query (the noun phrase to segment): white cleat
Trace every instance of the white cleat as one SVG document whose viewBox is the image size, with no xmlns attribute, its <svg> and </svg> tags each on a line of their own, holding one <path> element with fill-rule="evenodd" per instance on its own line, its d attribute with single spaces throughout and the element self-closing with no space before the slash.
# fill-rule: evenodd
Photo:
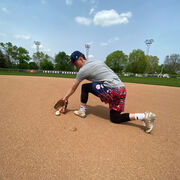
<svg viewBox="0 0 180 180">
<path fill-rule="evenodd" d="M 82 111 L 78 110 L 77 110 L 73 112 L 75 113 L 74 114 L 82 118 L 85 118 L 86 117 L 86 113 Z"/>
<path fill-rule="evenodd" d="M 144 115 L 145 113 L 145 117 L 143 121 L 144 121 L 146 128 L 145 132 L 148 133 L 150 133 L 153 129 L 154 125 L 154 121 L 156 118 L 156 114 L 155 114 L 151 112 L 145 112 Z"/>
</svg>

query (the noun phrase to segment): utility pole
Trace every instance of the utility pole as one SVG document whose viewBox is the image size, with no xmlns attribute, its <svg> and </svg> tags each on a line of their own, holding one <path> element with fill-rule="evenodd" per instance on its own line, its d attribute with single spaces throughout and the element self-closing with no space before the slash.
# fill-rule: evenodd
<svg viewBox="0 0 180 180">
<path fill-rule="evenodd" d="M 86 57 L 88 61 L 89 52 L 90 44 L 85 44 L 86 52 Z"/>
</svg>

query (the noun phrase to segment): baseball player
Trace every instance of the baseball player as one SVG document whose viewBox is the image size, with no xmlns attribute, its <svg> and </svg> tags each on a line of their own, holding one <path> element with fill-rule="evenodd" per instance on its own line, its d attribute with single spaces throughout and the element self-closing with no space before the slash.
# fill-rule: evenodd
<svg viewBox="0 0 180 180">
<path fill-rule="evenodd" d="M 67 92 L 63 99 L 63 100 L 67 100 L 76 90 L 80 83 L 85 79 L 91 81 L 91 83 L 87 83 L 82 85 L 81 94 L 81 102 L 79 110 L 74 111 L 74 114 L 83 118 L 87 117 L 86 116 L 86 106 L 88 99 L 88 94 L 91 93 L 96 96 L 99 97 L 102 102 L 109 104 L 110 118 L 111 122 L 116 123 L 121 123 L 134 120 L 139 120 L 144 122 L 146 127 L 145 132 L 149 134 L 152 130 L 154 125 L 154 121 L 156 117 L 155 113 L 150 112 L 140 113 L 121 113 L 124 111 L 126 94 L 126 87 L 115 73 L 104 63 L 100 61 L 88 61 L 84 55 L 84 54 L 78 51 L 74 51 L 70 57 L 70 63 L 77 67 L 79 70 L 75 79 L 73 82 L 72 86 Z"/>
</svg>

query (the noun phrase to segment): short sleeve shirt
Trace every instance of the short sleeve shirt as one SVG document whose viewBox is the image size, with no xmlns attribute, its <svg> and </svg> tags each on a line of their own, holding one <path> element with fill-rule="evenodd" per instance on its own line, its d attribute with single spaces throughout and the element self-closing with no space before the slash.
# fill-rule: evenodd
<svg viewBox="0 0 180 180">
<path fill-rule="evenodd" d="M 103 83 L 104 85 L 104 86 L 112 88 L 119 88 L 124 86 L 124 85 L 117 75 L 103 62 L 99 61 L 87 61 L 87 63 L 86 63 L 82 66 L 77 74 L 76 79 L 77 80 L 80 82 L 85 79 L 86 79 L 93 82 L 99 83 Z"/>
</svg>

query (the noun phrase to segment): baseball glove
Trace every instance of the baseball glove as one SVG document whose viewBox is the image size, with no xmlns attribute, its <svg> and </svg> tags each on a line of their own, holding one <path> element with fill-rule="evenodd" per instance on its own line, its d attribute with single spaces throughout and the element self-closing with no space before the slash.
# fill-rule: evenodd
<svg viewBox="0 0 180 180">
<path fill-rule="evenodd" d="M 61 99 L 54 105 L 54 109 L 59 110 L 59 112 L 65 114 L 67 110 L 68 101 L 66 100 Z"/>
</svg>

